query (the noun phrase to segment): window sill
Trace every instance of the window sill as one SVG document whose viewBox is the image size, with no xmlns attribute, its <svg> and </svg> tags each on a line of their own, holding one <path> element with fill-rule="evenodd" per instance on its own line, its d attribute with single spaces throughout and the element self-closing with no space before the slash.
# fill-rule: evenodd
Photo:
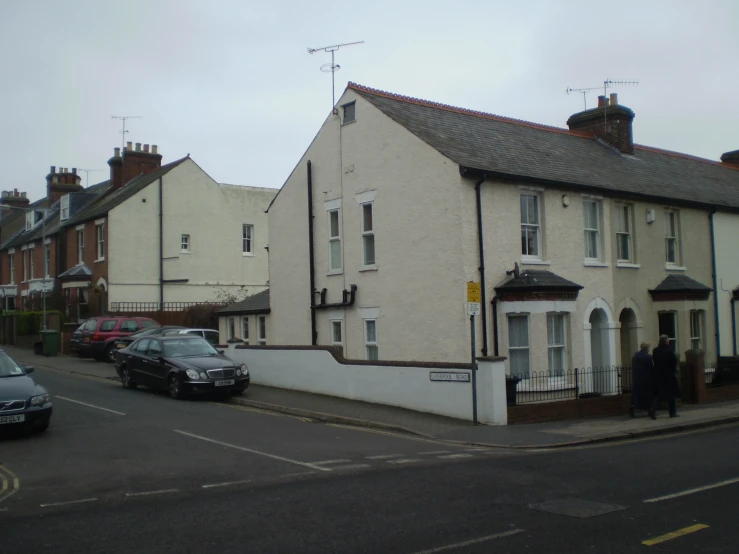
<svg viewBox="0 0 739 554">
<path fill-rule="evenodd" d="M 343 269 L 338 269 L 334 270 L 330 270 L 327 272 L 327 276 L 338 275 L 342 275 L 343 273 Z"/>
<path fill-rule="evenodd" d="M 377 271 L 379 267 L 375 264 L 372 265 L 360 266 L 359 272 Z"/>
<path fill-rule="evenodd" d="M 665 267 L 666 271 L 686 272 L 687 268 L 683 266 L 680 266 L 668 263 Z"/>
<path fill-rule="evenodd" d="M 638 264 L 627 262 L 617 262 L 617 267 L 620 268 L 640 269 L 640 264 Z"/>
<path fill-rule="evenodd" d="M 350 125 L 351 124 L 356 123 L 357 120 L 355 118 L 354 120 L 348 121 L 342 121 L 342 126 Z"/>
<path fill-rule="evenodd" d="M 106 261 L 105 260 L 105 258 L 99 258 L 95 260 L 94 259 L 94 263 L 98 263 Z"/>
<path fill-rule="evenodd" d="M 522 258 L 521 263 L 523 265 L 532 265 L 549 266 L 550 262 L 539 259 L 533 258 L 528 259 L 526 258 Z"/>
<path fill-rule="evenodd" d="M 181 251 L 180 254 L 192 254 L 192 252 L 190 251 Z"/>
<path fill-rule="evenodd" d="M 242 252 L 242 257 L 255 257 L 255 254 L 253 253 L 246 253 Z"/>
<path fill-rule="evenodd" d="M 595 260 L 585 260 L 584 262 L 584 266 L 587 267 L 591 267 L 608 268 L 610 264 Z"/>
</svg>

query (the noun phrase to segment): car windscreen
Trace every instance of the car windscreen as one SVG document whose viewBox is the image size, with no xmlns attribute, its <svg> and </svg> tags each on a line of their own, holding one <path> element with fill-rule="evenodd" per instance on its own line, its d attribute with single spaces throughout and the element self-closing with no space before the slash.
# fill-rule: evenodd
<svg viewBox="0 0 739 554">
<path fill-rule="evenodd" d="M 129 336 L 132 338 L 138 338 L 151 335 L 160 332 L 160 328 L 159 327 L 155 327 L 151 328 L 151 327 L 147 329 L 143 329 Z"/>
<path fill-rule="evenodd" d="M 183 357 L 206 356 L 217 355 L 218 351 L 211 346 L 207 341 L 201 338 L 182 338 L 184 339 L 163 340 L 163 356 L 176 358 Z"/>
<path fill-rule="evenodd" d="M 25 371 L 11 358 L 6 354 L 4 352 L 0 352 L 0 378 L 17 376 L 21 376 L 25 374 Z"/>
</svg>

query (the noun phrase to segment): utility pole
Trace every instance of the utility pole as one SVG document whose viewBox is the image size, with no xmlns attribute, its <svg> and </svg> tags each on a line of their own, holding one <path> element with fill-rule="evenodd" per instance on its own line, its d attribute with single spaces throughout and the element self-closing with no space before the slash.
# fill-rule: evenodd
<svg viewBox="0 0 739 554">
<path fill-rule="evenodd" d="M 142 116 L 112 116 L 111 115 L 112 119 L 117 119 L 122 121 L 122 130 L 121 132 L 122 136 L 122 140 L 121 151 L 123 151 L 125 142 L 125 136 L 128 132 L 126 129 L 126 120 L 136 118 L 142 118 Z"/>
<path fill-rule="evenodd" d="M 357 41 L 355 42 L 345 43 L 323 47 L 315 48 L 308 48 L 307 50 L 310 55 L 320 51 L 329 52 L 331 53 L 331 64 L 323 64 L 320 68 L 322 72 L 330 72 L 332 75 L 332 110 L 335 109 L 335 72 L 339 70 L 340 66 L 335 63 L 335 53 L 340 47 L 361 44 L 365 41 Z"/>
</svg>

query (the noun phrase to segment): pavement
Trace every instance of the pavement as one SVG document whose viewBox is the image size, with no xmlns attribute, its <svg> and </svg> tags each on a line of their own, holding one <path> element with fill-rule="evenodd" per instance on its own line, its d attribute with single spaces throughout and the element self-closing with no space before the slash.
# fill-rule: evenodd
<svg viewBox="0 0 739 554">
<path fill-rule="evenodd" d="M 357 426 L 398 433 L 405 433 L 452 444 L 519 449 L 554 448 L 623 440 L 673 433 L 739 422 L 739 401 L 699 405 L 682 405 L 679 418 L 671 418 L 662 411 L 655 422 L 642 413 L 631 419 L 628 415 L 611 417 L 504 426 L 473 425 L 469 422 L 395 407 L 285 389 L 252 385 L 243 397 L 231 398 L 230 403 L 304 418 L 318 422 Z M 8 353 L 29 365 L 48 368 L 115 381 L 119 380 L 112 364 L 70 356 L 45 357 L 30 350 L 9 346 L 2 346 Z"/>
</svg>

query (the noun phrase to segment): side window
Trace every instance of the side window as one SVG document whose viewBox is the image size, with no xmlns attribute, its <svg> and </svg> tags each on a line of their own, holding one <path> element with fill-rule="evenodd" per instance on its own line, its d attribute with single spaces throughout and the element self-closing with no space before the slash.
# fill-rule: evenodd
<svg viewBox="0 0 739 554">
<path fill-rule="evenodd" d="M 133 350 L 141 354 L 145 354 L 148 348 L 151 341 L 151 339 L 140 339 L 136 344 Z"/>
<path fill-rule="evenodd" d="M 120 330 L 123 332 L 135 332 L 139 330 L 138 323 L 134 320 L 125 320 L 122 321 Z"/>
<path fill-rule="evenodd" d="M 108 332 L 113 330 L 116 326 L 117 320 L 103 320 L 101 323 L 100 327 L 100 331 L 103 332 Z"/>
<path fill-rule="evenodd" d="M 205 338 L 210 344 L 214 345 L 218 345 L 219 343 L 219 333 L 215 331 L 204 331 Z"/>
<path fill-rule="evenodd" d="M 186 334 L 190 335 L 194 335 L 202 337 L 203 336 L 203 332 L 199 330 L 191 330 L 186 332 Z"/>
<path fill-rule="evenodd" d="M 155 321 L 147 320 L 143 320 L 139 322 L 142 329 L 153 327 L 157 327 L 159 326 Z"/>
<path fill-rule="evenodd" d="M 84 330 L 85 331 L 94 331 L 96 328 L 98 319 L 90 319 L 86 324 Z"/>
<path fill-rule="evenodd" d="M 148 356 L 153 357 L 161 356 L 162 352 L 162 346 L 160 341 L 156 340 L 151 340 L 149 347 L 147 352 Z"/>
</svg>

